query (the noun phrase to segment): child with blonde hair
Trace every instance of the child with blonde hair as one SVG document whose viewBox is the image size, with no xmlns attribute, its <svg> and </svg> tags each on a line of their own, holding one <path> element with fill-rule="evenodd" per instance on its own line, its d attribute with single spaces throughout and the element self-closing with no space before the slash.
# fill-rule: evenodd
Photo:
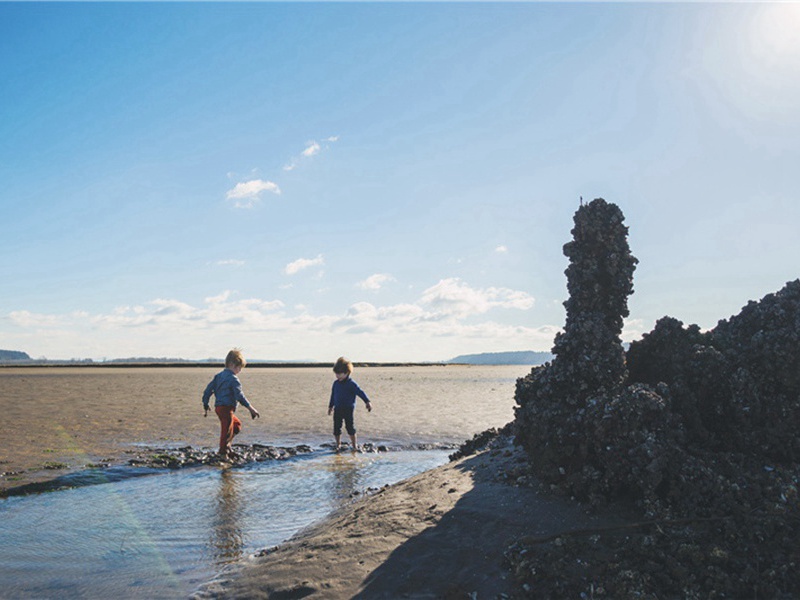
<svg viewBox="0 0 800 600">
<path fill-rule="evenodd" d="M 260 418 L 260 413 L 252 406 L 244 395 L 238 375 L 247 364 L 241 350 L 234 348 L 227 354 L 225 361 L 225 369 L 217 373 L 205 389 L 202 398 L 204 409 L 204 417 L 208 415 L 210 398 L 213 393 L 215 397 L 215 411 L 220 421 L 219 455 L 224 458 L 233 452 L 231 445 L 233 438 L 241 431 L 242 423 L 235 415 L 237 402 L 248 409 L 252 419 Z"/>
</svg>

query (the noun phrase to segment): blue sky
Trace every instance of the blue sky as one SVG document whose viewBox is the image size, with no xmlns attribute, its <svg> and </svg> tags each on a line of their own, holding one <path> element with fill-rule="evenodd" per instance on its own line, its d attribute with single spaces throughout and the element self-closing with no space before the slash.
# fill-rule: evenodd
<svg viewBox="0 0 800 600">
<path fill-rule="evenodd" d="M 639 259 L 624 340 L 637 339 L 665 314 L 707 329 L 800 275 L 800 4 L 327 3 L 0 3 L 0 347 L 48 358 L 219 357 L 236 345 L 251 359 L 403 361 L 443 360 L 462 353 L 548 349 L 564 320 L 566 258 L 562 255 L 580 199 L 604 198 L 619 205 L 626 217 L 632 251 Z"/>
</svg>

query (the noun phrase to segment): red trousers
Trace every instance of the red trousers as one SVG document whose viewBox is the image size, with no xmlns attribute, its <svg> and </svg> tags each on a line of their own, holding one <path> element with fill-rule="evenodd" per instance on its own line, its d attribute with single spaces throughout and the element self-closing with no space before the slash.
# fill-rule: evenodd
<svg viewBox="0 0 800 600">
<path fill-rule="evenodd" d="M 234 412 L 235 408 L 227 406 L 216 406 L 215 411 L 220 421 L 221 428 L 220 431 L 219 450 L 220 454 L 226 454 L 228 446 L 236 435 L 241 431 L 242 423 L 236 416 Z"/>
</svg>

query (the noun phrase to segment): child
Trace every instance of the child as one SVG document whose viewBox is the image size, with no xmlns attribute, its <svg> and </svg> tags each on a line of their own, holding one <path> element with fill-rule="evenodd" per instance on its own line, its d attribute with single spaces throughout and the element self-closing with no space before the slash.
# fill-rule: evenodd
<svg viewBox="0 0 800 600">
<path fill-rule="evenodd" d="M 215 394 L 215 411 L 220 421 L 219 455 L 225 459 L 232 450 L 231 444 L 234 437 L 240 432 L 242 425 L 241 421 L 235 416 L 237 401 L 249 410 L 252 419 L 259 417 L 260 413 L 250 404 L 243 393 L 241 383 L 237 376 L 245 366 L 246 362 L 240 349 L 233 349 L 228 354 L 225 360 L 225 369 L 217 374 L 207 386 L 203 394 L 204 417 L 208 415 L 210 395 Z"/>
<path fill-rule="evenodd" d="M 339 357 L 334 365 L 333 370 L 336 375 L 336 379 L 333 383 L 328 410 L 328 415 L 333 414 L 333 420 L 334 426 L 333 431 L 336 443 L 336 451 L 340 451 L 341 431 L 343 420 L 351 441 L 353 452 L 359 450 L 357 443 L 353 416 L 356 403 L 356 396 L 360 397 L 365 403 L 367 410 L 371 412 L 372 408 L 371 403 L 365 392 L 360 388 L 356 382 L 349 378 L 353 370 L 352 362 L 343 357 Z"/>
</svg>

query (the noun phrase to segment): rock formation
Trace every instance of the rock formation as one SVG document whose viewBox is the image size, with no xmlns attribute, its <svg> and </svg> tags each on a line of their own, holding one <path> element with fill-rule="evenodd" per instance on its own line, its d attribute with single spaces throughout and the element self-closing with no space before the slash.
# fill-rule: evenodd
<svg viewBox="0 0 800 600">
<path fill-rule="evenodd" d="M 591 426 L 590 413 L 605 409 L 604 399 L 619 391 L 626 381 L 624 351 L 620 337 L 624 318 L 628 315 L 627 298 L 633 291 L 632 280 L 637 259 L 632 256 L 627 241 L 627 231 L 622 213 L 618 207 L 599 198 L 579 208 L 574 217 L 573 240 L 564 246 L 564 254 L 571 259 L 567 271 L 569 298 L 565 303 L 567 314 L 564 331 L 556 336 L 553 351 L 555 358 L 551 362 L 536 368 L 517 384 L 517 438 L 535 461 L 537 471 L 546 481 L 561 482 L 579 477 L 586 468 L 597 469 L 591 465 L 597 457 L 586 428 Z"/>
<path fill-rule="evenodd" d="M 627 506 L 639 520 L 622 530 L 562 537 L 537 543 L 519 543 L 509 549 L 508 560 L 520 583 L 536 591 L 535 597 L 754 597 L 785 598 L 800 596 L 800 497 L 800 280 L 796 280 L 706 332 L 667 316 L 624 353 L 619 339 L 636 261 L 629 251 L 618 207 L 598 199 L 576 211 L 573 240 L 563 248 L 571 263 L 566 271 L 570 295 L 564 332 L 555 340 L 553 361 L 535 368 L 517 383 L 516 440 L 527 450 L 532 473 L 551 490 L 574 497 L 594 507 Z M 546 576 L 569 571 L 570 577 Z"/>
</svg>

